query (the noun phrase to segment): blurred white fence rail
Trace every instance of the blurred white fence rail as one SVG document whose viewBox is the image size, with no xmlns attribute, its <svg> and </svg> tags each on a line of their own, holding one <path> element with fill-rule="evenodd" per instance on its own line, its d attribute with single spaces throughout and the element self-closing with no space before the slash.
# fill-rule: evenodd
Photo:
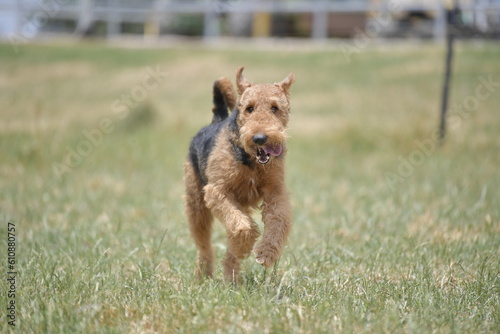
<svg viewBox="0 0 500 334">
<path fill-rule="evenodd" d="M 76 22 L 75 34 L 82 34 L 92 22 L 101 21 L 106 23 L 108 38 L 121 34 L 121 24 L 125 22 L 148 24 L 159 27 L 165 16 L 183 14 L 200 14 L 204 16 L 203 25 L 203 37 L 207 39 L 220 37 L 221 14 L 241 13 L 252 14 L 263 13 L 276 14 L 299 13 L 311 14 L 311 38 L 318 40 L 324 39 L 328 37 L 329 14 L 334 13 L 376 13 L 391 14 L 395 5 L 401 6 L 398 10 L 429 12 L 433 12 L 433 34 L 436 39 L 442 39 L 445 34 L 446 11 L 442 1 L 380 1 L 312 0 L 308 1 L 298 0 L 281 1 L 277 0 L 272 1 L 258 0 L 253 1 L 235 0 L 136 0 L 0 0 L 0 19 L 7 28 L 3 27 L 3 32 L 9 31 L 21 36 L 26 35 L 27 23 L 31 23 L 31 34 L 38 28 L 43 28 L 43 24 L 51 20 L 66 20 Z M 500 5 L 489 3 L 488 7 L 480 10 L 490 10 L 494 7 L 498 10 Z M 468 9 L 474 11 L 480 8 L 476 5 Z M 0 23 L 0 36 L 2 33 L 2 27 Z"/>
</svg>

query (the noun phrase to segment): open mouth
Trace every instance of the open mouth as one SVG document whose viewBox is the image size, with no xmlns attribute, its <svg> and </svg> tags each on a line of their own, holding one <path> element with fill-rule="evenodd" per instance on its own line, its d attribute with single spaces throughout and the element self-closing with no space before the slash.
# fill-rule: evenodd
<svg viewBox="0 0 500 334">
<path fill-rule="evenodd" d="M 282 152 L 282 148 L 281 144 L 276 146 L 261 146 L 257 148 L 257 154 L 256 158 L 259 163 L 262 164 L 267 164 L 270 160 L 272 156 L 280 156 Z"/>
</svg>

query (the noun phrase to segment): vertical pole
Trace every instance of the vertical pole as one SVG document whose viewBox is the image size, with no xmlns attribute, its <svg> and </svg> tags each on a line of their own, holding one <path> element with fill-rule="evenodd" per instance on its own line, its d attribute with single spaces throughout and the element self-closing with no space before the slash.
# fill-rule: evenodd
<svg viewBox="0 0 500 334">
<path fill-rule="evenodd" d="M 94 19 L 94 0 L 82 0 L 80 7 L 80 11 L 77 23 L 74 34 L 80 37 L 83 37 L 87 35 L 92 24 Z"/>
<path fill-rule="evenodd" d="M 220 27 L 220 19 L 219 14 L 214 7 L 210 0 L 205 1 L 204 25 L 204 40 L 211 40 L 220 36 L 219 25 Z"/>
<path fill-rule="evenodd" d="M 324 0 L 318 0 L 313 2 L 312 29 L 312 37 L 315 41 L 327 39 L 328 35 L 328 18 L 329 12 L 327 12 L 327 6 Z"/>
<path fill-rule="evenodd" d="M 121 31 L 120 13 L 119 12 L 120 8 L 120 4 L 118 0 L 111 0 L 108 5 L 107 32 L 107 38 L 110 39 L 119 35 L 120 35 Z"/>
<path fill-rule="evenodd" d="M 446 9 L 444 5 L 440 0 L 436 5 L 436 10 L 434 20 L 433 31 L 434 39 L 437 43 L 441 43 L 445 40 L 446 32 Z"/>
<path fill-rule="evenodd" d="M 20 36 L 22 32 L 21 30 L 22 28 L 22 24 L 21 19 L 24 15 L 23 10 L 23 1 L 21 0 L 14 2 L 16 3 L 15 10 L 14 8 L 16 18 L 15 19 L 15 34 L 18 36 Z"/>
<path fill-rule="evenodd" d="M 446 132 L 446 116 L 448 107 L 449 91 L 450 82 L 451 74 L 451 68 L 453 56 L 453 44 L 455 37 L 455 25 L 457 21 L 458 8 L 456 0 L 454 0 L 454 5 L 448 16 L 447 28 L 446 41 L 446 53 L 445 74 L 442 93 L 442 98 L 440 119 L 439 132 L 439 143 L 443 145 Z"/>
</svg>

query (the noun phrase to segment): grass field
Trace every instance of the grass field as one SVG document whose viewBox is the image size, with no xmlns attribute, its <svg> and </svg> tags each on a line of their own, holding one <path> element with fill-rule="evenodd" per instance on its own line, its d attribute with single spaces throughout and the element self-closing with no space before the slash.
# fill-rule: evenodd
<svg viewBox="0 0 500 334">
<path fill-rule="evenodd" d="M 500 44 L 458 44 L 452 84 L 448 138 L 441 148 L 435 144 L 443 66 L 443 48 L 434 44 L 396 45 L 362 50 L 348 61 L 340 50 L 261 50 L 257 48 L 218 50 L 211 48 L 129 49 L 93 44 L 63 45 L 23 45 L 16 54 L 10 45 L 0 45 L 0 212 L 2 244 L 7 251 L 9 221 L 15 229 L 15 296 L 8 297 L 12 282 L 2 279 L 0 332 L 45 333 L 436 333 L 500 333 Z M 246 77 L 255 82 L 275 82 L 294 71 L 297 79 L 293 87 L 287 178 L 293 204 L 294 225 L 290 240 L 278 265 L 266 271 L 251 258 L 244 263 L 243 285 L 235 287 L 223 283 L 220 261 L 226 245 L 223 226 L 217 223 L 213 238 L 219 262 L 215 279 L 199 283 L 193 278 L 196 249 L 188 233 L 183 207 L 182 167 L 191 135 L 210 120 L 212 82 L 223 74 L 233 80 L 236 67 L 246 65 Z M 8 324 L 10 301 L 15 301 L 15 328 Z M 9 270 L 6 250 L 1 267 L 6 278 Z"/>
</svg>

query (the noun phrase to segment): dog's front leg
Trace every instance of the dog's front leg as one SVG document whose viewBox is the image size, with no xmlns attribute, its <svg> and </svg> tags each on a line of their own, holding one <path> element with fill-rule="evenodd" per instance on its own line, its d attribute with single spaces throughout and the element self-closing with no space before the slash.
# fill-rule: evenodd
<svg viewBox="0 0 500 334">
<path fill-rule="evenodd" d="M 222 191 L 216 186 L 209 184 L 204 187 L 206 205 L 211 210 L 215 217 L 223 223 L 226 229 L 228 240 L 227 252 L 224 261 L 224 274 L 227 281 L 239 281 L 239 276 L 240 264 L 242 260 L 249 256 L 256 241 L 260 234 L 258 227 L 251 217 L 247 209 L 238 204 L 226 190 Z"/>
<path fill-rule="evenodd" d="M 278 259 L 287 240 L 291 227 L 291 208 L 287 192 L 284 185 L 271 187 L 264 190 L 264 197 L 262 207 L 262 219 L 265 225 L 263 235 L 255 250 L 256 261 L 260 264 L 266 267 L 270 267 Z"/>
</svg>

